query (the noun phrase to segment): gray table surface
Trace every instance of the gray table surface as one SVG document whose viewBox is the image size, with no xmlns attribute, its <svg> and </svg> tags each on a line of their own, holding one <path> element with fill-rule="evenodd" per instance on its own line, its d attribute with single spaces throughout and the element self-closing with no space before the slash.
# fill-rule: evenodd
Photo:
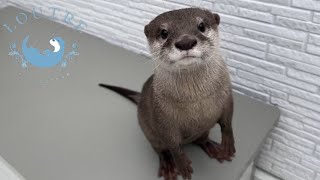
<svg viewBox="0 0 320 180">
<path fill-rule="evenodd" d="M 141 180 L 157 180 L 158 159 L 139 127 L 137 119 L 136 107 L 125 99 L 96 85 L 101 82 L 118 85 L 137 90 L 141 89 L 142 85 L 152 72 L 153 65 L 150 59 L 109 44 L 102 40 L 84 33 L 80 33 L 56 23 L 46 20 L 34 20 L 29 13 L 28 23 L 18 26 L 14 33 L 8 33 L 4 28 L 0 26 L 0 155 L 28 180 L 99 180 L 103 179 L 118 180 L 128 179 Z M 215 160 L 209 159 L 205 153 L 197 147 L 190 145 L 184 148 L 193 163 L 194 172 L 193 179 L 200 180 L 234 180 L 239 179 L 245 169 L 255 156 L 264 139 L 278 118 L 280 112 L 275 108 L 235 93 L 234 127 L 237 153 L 234 161 L 221 164 Z M 10 42 L 16 41 L 19 50 L 22 39 L 27 34 L 31 35 L 29 42 L 40 49 L 50 47 L 47 42 L 54 34 L 62 37 L 66 40 L 69 51 L 72 41 L 78 41 L 80 56 L 72 61 L 66 68 L 59 68 L 43 69 L 30 67 L 23 69 L 19 63 L 8 55 Z M 0 10 L 0 23 L 14 24 L 16 15 L 23 11 L 15 8 L 10 7 Z M 215 139 L 219 139 L 218 127 L 212 131 L 211 136 Z"/>
</svg>

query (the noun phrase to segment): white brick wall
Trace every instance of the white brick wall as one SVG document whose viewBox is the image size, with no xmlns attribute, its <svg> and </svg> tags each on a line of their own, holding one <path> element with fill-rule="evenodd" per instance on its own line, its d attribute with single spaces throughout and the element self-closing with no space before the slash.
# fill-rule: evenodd
<svg viewBox="0 0 320 180">
<path fill-rule="evenodd" d="M 7 0 L 0 0 L 0 8 L 2 8 L 6 6 L 7 5 L 7 1 L 6 3 Z"/>
<path fill-rule="evenodd" d="M 12 5 L 22 7 L 30 10 L 34 7 L 43 7 L 46 14 L 49 10 L 45 7 L 57 7 L 63 9 L 68 9 L 76 14 L 75 22 L 81 19 L 87 22 L 88 26 L 85 31 L 102 38 L 109 42 L 123 47 L 135 52 L 149 56 L 146 40 L 143 31 L 144 25 L 158 14 L 168 10 L 192 6 L 209 8 L 213 11 L 219 12 L 221 16 L 221 27 L 222 49 L 231 72 L 235 90 L 265 102 L 278 105 L 282 112 L 280 120 L 267 140 L 257 162 L 258 167 L 282 179 L 299 180 L 320 180 L 320 54 L 320 0 L 314 0 L 130 0 L 93 0 L 89 1 L 81 0 L 58 1 L 50 0 L 7 0 Z M 63 19 L 64 13 L 60 12 L 59 17 Z"/>
<path fill-rule="evenodd" d="M 279 178 L 272 176 L 269 174 L 265 172 L 258 169 L 256 169 L 253 177 L 254 180 L 280 180 Z"/>
</svg>

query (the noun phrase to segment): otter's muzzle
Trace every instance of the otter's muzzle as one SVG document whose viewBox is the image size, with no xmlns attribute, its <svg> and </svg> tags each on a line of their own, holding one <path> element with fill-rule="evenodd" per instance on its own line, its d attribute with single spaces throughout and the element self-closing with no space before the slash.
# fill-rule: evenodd
<svg viewBox="0 0 320 180">
<path fill-rule="evenodd" d="M 194 38 L 189 36 L 184 36 L 180 39 L 182 40 L 180 40 L 175 43 L 175 47 L 178 49 L 183 50 L 189 50 L 193 48 L 193 47 L 197 45 L 197 39 Z"/>
</svg>

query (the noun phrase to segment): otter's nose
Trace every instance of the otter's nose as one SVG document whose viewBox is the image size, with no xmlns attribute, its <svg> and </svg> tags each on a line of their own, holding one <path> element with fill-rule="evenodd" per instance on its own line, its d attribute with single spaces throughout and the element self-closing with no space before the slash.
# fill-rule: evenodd
<svg viewBox="0 0 320 180">
<path fill-rule="evenodd" d="M 195 45 L 196 47 L 197 42 L 198 41 L 194 38 L 188 36 L 184 36 L 182 39 L 175 43 L 175 47 L 181 50 L 187 50 L 192 49 Z"/>
</svg>

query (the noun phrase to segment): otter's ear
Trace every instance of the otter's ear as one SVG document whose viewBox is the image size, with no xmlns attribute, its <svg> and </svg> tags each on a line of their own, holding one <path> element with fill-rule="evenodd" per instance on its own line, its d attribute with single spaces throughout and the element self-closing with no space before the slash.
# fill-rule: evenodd
<svg viewBox="0 0 320 180">
<path fill-rule="evenodd" d="M 146 37 L 149 38 L 150 34 L 150 27 L 149 26 L 151 25 L 147 24 L 144 28 L 144 32 Z"/>
<path fill-rule="evenodd" d="M 215 21 L 215 22 L 218 26 L 220 23 L 220 16 L 218 14 L 214 13 L 213 14 Z"/>
</svg>

